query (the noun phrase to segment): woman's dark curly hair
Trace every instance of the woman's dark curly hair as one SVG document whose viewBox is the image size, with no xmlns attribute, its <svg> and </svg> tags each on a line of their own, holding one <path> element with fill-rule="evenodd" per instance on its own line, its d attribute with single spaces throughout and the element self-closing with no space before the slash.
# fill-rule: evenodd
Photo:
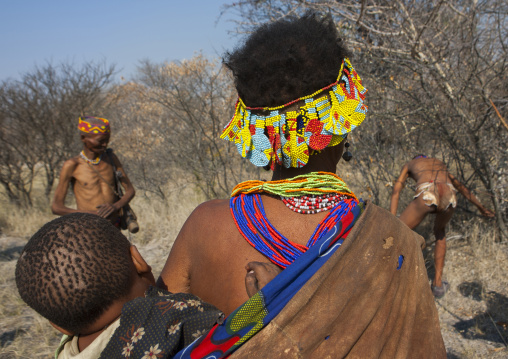
<svg viewBox="0 0 508 359">
<path fill-rule="evenodd" d="M 231 70 L 235 79 L 235 84 L 239 95 L 248 107 L 270 107 L 282 105 L 303 96 L 308 95 L 336 81 L 341 64 L 344 58 L 350 55 L 339 36 L 331 16 L 320 17 L 314 13 L 306 13 L 303 17 L 283 20 L 263 25 L 247 38 L 244 44 L 230 53 L 226 53 L 223 60 L 225 66 Z"/>
</svg>

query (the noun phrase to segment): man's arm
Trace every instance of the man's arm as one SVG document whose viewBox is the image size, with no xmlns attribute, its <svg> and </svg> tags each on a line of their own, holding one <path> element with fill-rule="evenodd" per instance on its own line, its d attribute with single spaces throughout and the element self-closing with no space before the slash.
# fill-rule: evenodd
<svg viewBox="0 0 508 359">
<path fill-rule="evenodd" d="M 56 189 L 51 207 L 53 214 L 60 215 L 66 215 L 72 213 L 79 212 L 83 212 L 96 214 L 96 212 L 86 211 L 80 211 L 76 209 L 70 208 L 65 206 L 65 200 L 70 182 L 73 176 L 74 170 L 76 169 L 77 163 L 73 158 L 64 162 L 60 173 L 59 182 Z"/>
<path fill-rule="evenodd" d="M 494 212 L 491 211 L 483 206 L 474 194 L 457 179 L 451 174 L 449 172 L 448 176 L 450 180 L 453 185 L 457 190 L 459 192 L 470 202 L 476 206 L 479 209 L 483 216 L 488 217 L 493 217 L 495 216 Z"/>
<path fill-rule="evenodd" d="M 398 178 L 395 182 L 393 189 L 391 198 L 390 211 L 393 215 L 397 215 L 397 210 L 400 193 L 404 186 L 404 184 L 408 177 L 409 171 L 408 173 L 408 168 L 407 164 L 405 165 L 404 165 Z"/>
<path fill-rule="evenodd" d="M 122 174 L 120 181 L 121 184 L 124 189 L 124 195 L 116 202 L 112 204 L 108 203 L 105 203 L 97 207 L 98 209 L 97 214 L 102 217 L 106 218 L 116 211 L 117 211 L 131 201 L 135 194 L 135 190 L 133 186 L 125 172 L 121 163 L 116 155 L 112 152 L 111 157 L 117 170 L 121 172 Z"/>
</svg>

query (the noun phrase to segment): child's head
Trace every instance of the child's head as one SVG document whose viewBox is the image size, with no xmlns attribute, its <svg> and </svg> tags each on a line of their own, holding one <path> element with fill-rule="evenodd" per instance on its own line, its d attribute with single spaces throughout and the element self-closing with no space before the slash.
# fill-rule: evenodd
<svg viewBox="0 0 508 359">
<path fill-rule="evenodd" d="M 21 298 L 31 307 L 55 325 L 73 334 L 84 333 L 115 303 L 130 295 L 133 285 L 137 279 L 139 260 L 133 263 L 132 248 L 125 236 L 107 220 L 91 214 L 75 213 L 51 221 L 34 234 L 25 247 L 16 265 L 16 282 Z"/>
</svg>

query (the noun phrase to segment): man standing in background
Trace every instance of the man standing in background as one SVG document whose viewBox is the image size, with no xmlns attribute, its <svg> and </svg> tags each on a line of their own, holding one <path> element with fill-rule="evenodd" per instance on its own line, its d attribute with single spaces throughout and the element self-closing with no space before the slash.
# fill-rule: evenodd
<svg viewBox="0 0 508 359">
<path fill-rule="evenodd" d="M 52 205 L 52 213 L 59 215 L 64 215 L 76 212 L 81 212 L 95 214 L 108 219 L 120 229 L 120 209 L 129 203 L 135 195 L 135 191 L 119 160 L 112 150 L 107 148 L 110 138 L 110 125 L 107 119 L 95 117 L 80 117 L 78 127 L 83 145 L 83 150 L 76 156 L 65 161 L 61 170 L 59 183 L 57 187 Z M 70 183 L 76 199 L 77 209 L 70 208 L 65 205 L 65 200 Z M 115 184 L 116 175 L 126 194 L 120 197 L 119 190 Z M 135 233 L 138 229 L 136 221 L 130 223 L 129 231 Z"/>
</svg>

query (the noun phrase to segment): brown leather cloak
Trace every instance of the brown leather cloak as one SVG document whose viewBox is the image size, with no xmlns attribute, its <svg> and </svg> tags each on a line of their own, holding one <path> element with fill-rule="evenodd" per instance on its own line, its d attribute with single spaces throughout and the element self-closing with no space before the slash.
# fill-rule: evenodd
<svg viewBox="0 0 508 359">
<path fill-rule="evenodd" d="M 434 358 L 446 358 L 446 353 L 440 329 L 438 315 L 430 288 L 421 249 L 424 243 L 423 239 L 387 211 L 368 202 L 365 210 L 340 248 L 333 255 L 290 301 L 282 311 L 263 329 L 230 356 L 233 358 Z M 398 269 L 401 254 L 403 258 L 402 266 Z"/>
</svg>

